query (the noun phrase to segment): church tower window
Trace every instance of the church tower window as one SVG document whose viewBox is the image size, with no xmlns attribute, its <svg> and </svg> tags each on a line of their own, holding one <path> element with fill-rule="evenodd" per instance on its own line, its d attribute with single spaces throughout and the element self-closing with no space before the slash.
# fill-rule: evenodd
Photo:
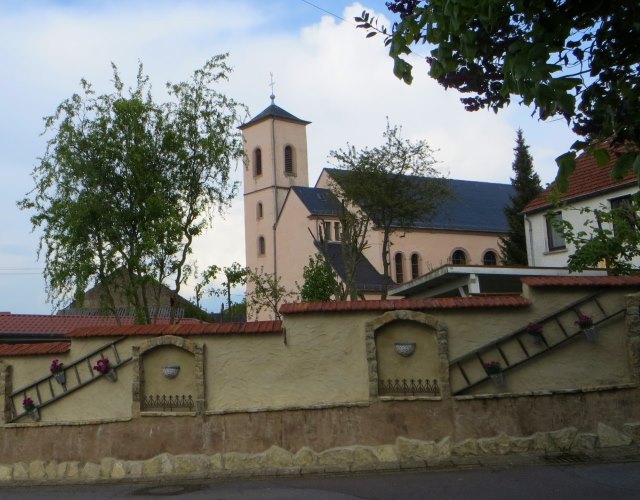
<svg viewBox="0 0 640 500">
<path fill-rule="evenodd" d="M 257 147 L 254 151 L 254 176 L 258 176 L 262 175 L 262 162 L 261 149 Z"/>
<path fill-rule="evenodd" d="M 294 175 L 294 160 L 293 155 L 294 157 L 293 146 L 287 145 L 284 149 L 284 153 L 285 175 Z"/>
<path fill-rule="evenodd" d="M 261 255 L 265 255 L 266 251 L 266 245 L 265 238 L 261 235 L 258 239 L 258 255 L 263 256 Z"/>
</svg>

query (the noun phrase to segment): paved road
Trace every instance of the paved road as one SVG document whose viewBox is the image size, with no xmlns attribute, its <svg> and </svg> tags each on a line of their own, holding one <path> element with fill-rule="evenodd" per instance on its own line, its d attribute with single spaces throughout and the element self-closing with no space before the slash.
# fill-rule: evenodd
<svg viewBox="0 0 640 500">
<path fill-rule="evenodd" d="M 352 475 L 346 476 L 314 476 L 259 479 L 233 479 L 222 481 L 186 482 L 175 484 L 146 483 L 84 486 L 55 486 L 0 488 L 0 499 L 5 500 L 23 500 L 130 499 L 159 498 L 223 500 L 288 500 L 292 499 L 327 500 L 379 499 L 494 500 L 508 499 L 527 500 L 578 499 L 582 500 L 609 499 L 621 500 L 640 499 L 640 462 L 632 463 L 547 466 L 496 467 L 464 470 Z"/>
</svg>

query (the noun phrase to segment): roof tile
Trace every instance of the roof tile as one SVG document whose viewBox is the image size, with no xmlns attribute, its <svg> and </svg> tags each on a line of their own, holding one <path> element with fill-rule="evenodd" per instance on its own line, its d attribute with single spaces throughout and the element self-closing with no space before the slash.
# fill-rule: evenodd
<svg viewBox="0 0 640 500">
<path fill-rule="evenodd" d="M 55 354 L 60 354 L 68 352 L 70 349 L 70 342 L 67 341 L 63 342 L 38 343 L 22 344 L 0 344 L 0 356 L 17 356 L 32 355 Z"/>
<path fill-rule="evenodd" d="M 521 281 L 531 287 L 557 286 L 610 287 L 617 287 L 640 286 L 640 275 L 632 276 L 536 276 L 522 277 Z"/>
<path fill-rule="evenodd" d="M 459 309 L 501 307 L 523 307 L 531 304 L 530 300 L 518 295 L 509 295 L 507 296 L 487 296 L 432 298 L 420 299 L 380 300 L 320 302 L 290 303 L 282 305 L 279 311 L 283 314 L 293 314 L 327 312 L 410 310 Z"/>
<path fill-rule="evenodd" d="M 203 335 L 216 335 L 258 333 L 282 333 L 282 321 L 260 321 L 247 323 L 205 323 L 198 325 L 184 325 L 180 324 L 168 325 L 137 325 L 101 327 L 102 326 L 79 328 L 64 335 L 69 338 L 99 337 L 110 336 L 146 336 L 173 335 L 180 336 Z"/>
<path fill-rule="evenodd" d="M 2 313 L 0 316 L 0 336 L 4 333 L 19 334 L 17 333 L 34 334 L 64 334 L 81 327 L 98 326 L 118 326 L 118 319 L 112 316 L 95 316 L 33 315 Z M 134 323 L 134 317 L 120 317 L 120 324 L 125 325 L 130 325 Z M 181 320 L 179 324 L 198 324 L 203 323 L 199 320 L 188 318 Z M 159 318 L 156 323 L 157 325 L 168 324 L 169 318 Z"/>
<path fill-rule="evenodd" d="M 588 196 L 632 185 L 637 182 L 637 176 L 630 172 L 626 175 L 622 181 L 617 181 L 611 178 L 611 171 L 618 157 L 615 151 L 609 150 L 611 160 L 606 166 L 599 166 L 592 155 L 584 153 L 576 159 L 576 168 L 568 179 L 568 190 L 560 196 L 560 200 L 566 202 Z M 545 209 L 554 206 L 549 197 L 555 186 L 555 182 L 544 190 L 525 207 L 524 212 L 529 213 Z"/>
</svg>

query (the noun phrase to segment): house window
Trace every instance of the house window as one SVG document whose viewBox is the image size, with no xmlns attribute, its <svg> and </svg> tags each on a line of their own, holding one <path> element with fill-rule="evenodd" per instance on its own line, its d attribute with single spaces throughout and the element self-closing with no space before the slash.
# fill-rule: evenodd
<svg viewBox="0 0 640 500">
<path fill-rule="evenodd" d="M 326 241 L 330 241 L 331 239 L 331 222 L 323 222 L 323 229 L 324 237 Z"/>
<path fill-rule="evenodd" d="M 451 259 L 451 261 L 453 265 L 466 265 L 467 260 L 465 252 L 462 250 L 458 249 L 453 252 Z"/>
<path fill-rule="evenodd" d="M 497 264 L 497 255 L 494 251 L 490 250 L 484 253 L 483 260 L 483 264 L 486 266 L 496 266 Z"/>
<path fill-rule="evenodd" d="M 401 284 L 399 283 L 403 283 L 404 279 L 403 274 L 403 257 L 402 253 L 396 253 L 395 258 L 395 265 L 396 283 Z"/>
<path fill-rule="evenodd" d="M 262 175 L 262 170 L 261 149 L 257 147 L 254 151 L 254 176 L 258 176 Z"/>
<path fill-rule="evenodd" d="M 609 200 L 612 213 L 612 220 L 613 232 L 619 234 L 624 231 L 625 226 L 636 231 L 638 224 L 637 215 L 631 207 L 632 203 L 630 195 L 620 197 Z"/>
<path fill-rule="evenodd" d="M 284 147 L 284 152 L 285 174 L 287 175 L 294 175 L 294 169 L 293 150 L 292 146 L 288 145 Z"/>
<path fill-rule="evenodd" d="M 549 251 L 564 249 L 566 248 L 564 237 L 559 231 L 556 225 L 563 220 L 561 212 L 548 213 L 546 217 L 546 224 L 548 248 Z"/>
<path fill-rule="evenodd" d="M 340 241 L 341 239 L 340 223 L 339 222 L 335 222 L 334 225 L 334 237 L 335 241 Z"/>
<path fill-rule="evenodd" d="M 266 251 L 266 245 L 265 238 L 261 235 L 258 239 L 258 255 L 265 255 Z"/>
<path fill-rule="evenodd" d="M 416 252 L 411 255 L 411 275 L 412 279 L 416 279 L 420 275 L 419 262 L 419 256 Z"/>
</svg>

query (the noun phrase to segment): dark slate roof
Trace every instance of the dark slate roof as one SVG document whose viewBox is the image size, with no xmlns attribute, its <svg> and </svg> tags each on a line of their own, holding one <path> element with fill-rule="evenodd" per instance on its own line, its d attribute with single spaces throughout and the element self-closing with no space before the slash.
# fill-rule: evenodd
<svg viewBox="0 0 640 500">
<path fill-rule="evenodd" d="M 433 229 L 478 232 L 508 232 L 509 228 L 507 219 L 503 209 L 511 203 L 510 198 L 515 192 L 512 185 L 486 182 L 449 179 L 447 184 L 452 195 L 441 203 L 436 212 L 428 215 L 412 224 L 408 229 Z M 349 172 L 337 169 L 326 169 L 338 182 L 340 174 Z M 425 182 L 426 178 L 414 177 L 415 182 Z"/>
<path fill-rule="evenodd" d="M 509 232 L 508 222 L 503 209 L 511 204 L 510 197 L 516 193 L 512 185 L 486 182 L 459 180 L 448 180 L 452 196 L 444 201 L 432 217 L 417 222 L 413 227 L 478 232 Z"/>
<path fill-rule="evenodd" d="M 260 121 L 270 118 L 277 118 L 283 120 L 299 123 L 305 125 L 309 124 L 311 122 L 298 118 L 285 110 L 274 104 L 271 104 L 256 116 L 244 124 L 240 125 L 238 128 L 242 130 L 243 129 Z"/>
<path fill-rule="evenodd" d="M 336 217 L 339 215 L 340 203 L 333 193 L 328 189 L 297 186 L 293 186 L 292 189 L 300 199 L 310 213 L 310 215 L 321 216 L 332 216 Z"/>
<path fill-rule="evenodd" d="M 362 260 L 356 269 L 356 288 L 360 291 L 364 292 L 371 291 L 383 291 L 386 280 L 387 286 L 392 286 L 396 284 L 390 279 L 385 277 L 377 271 L 364 255 Z M 338 275 L 343 281 L 346 277 L 345 266 L 342 256 L 341 243 L 337 242 L 328 242 L 326 245 L 326 259 Z"/>
</svg>

